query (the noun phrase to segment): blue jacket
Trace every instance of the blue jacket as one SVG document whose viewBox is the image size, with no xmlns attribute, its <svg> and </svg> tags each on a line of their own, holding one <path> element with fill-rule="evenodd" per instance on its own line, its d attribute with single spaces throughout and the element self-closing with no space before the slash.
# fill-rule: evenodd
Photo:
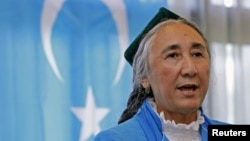
<svg viewBox="0 0 250 141">
<path fill-rule="evenodd" d="M 130 119 L 116 126 L 106 130 L 102 131 L 98 134 L 96 135 L 95 140 L 96 141 L 168 141 L 167 136 L 166 138 L 163 134 L 162 130 L 162 125 L 161 121 L 159 117 L 153 110 L 153 109 L 148 100 L 145 100 L 141 107 L 135 115 Z M 219 121 L 209 119 L 202 111 L 202 115 L 204 116 L 205 121 L 200 127 L 199 131 L 201 135 L 202 141 L 207 141 L 208 139 L 208 133 L 207 129 L 209 124 L 226 124 L 226 123 Z"/>
</svg>

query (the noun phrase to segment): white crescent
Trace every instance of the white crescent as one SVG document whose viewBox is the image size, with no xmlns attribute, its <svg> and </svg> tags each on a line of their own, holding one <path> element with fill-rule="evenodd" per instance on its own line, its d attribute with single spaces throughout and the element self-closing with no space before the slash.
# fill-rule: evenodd
<svg viewBox="0 0 250 141">
<path fill-rule="evenodd" d="M 126 49 L 128 45 L 129 39 L 128 35 L 128 31 L 127 18 L 125 5 L 123 1 L 124 0 L 102 0 L 103 3 L 108 7 L 112 14 L 114 20 L 116 24 L 118 32 L 118 36 L 120 51 L 120 56 L 118 69 L 114 80 L 113 83 L 113 84 L 117 84 L 115 83 L 119 82 L 121 76 L 124 70 L 125 65 L 125 61 L 123 55 L 123 54 Z"/>
<path fill-rule="evenodd" d="M 64 81 L 62 76 L 58 68 L 54 55 L 52 50 L 51 39 L 52 29 L 57 16 L 65 0 L 45 0 L 44 3 L 43 10 L 42 8 L 41 23 L 41 34 L 43 50 L 44 50 L 45 54 L 50 66 L 58 79 L 62 82 Z"/>
<path fill-rule="evenodd" d="M 50 66 L 58 79 L 62 82 L 64 81 L 62 76 L 58 68 L 53 52 L 51 42 L 51 34 L 54 23 L 59 12 L 65 0 L 45 0 L 42 12 L 41 21 L 41 33 L 43 49 Z M 119 81 L 125 66 L 125 61 L 123 57 L 123 54 L 126 49 L 128 45 L 128 35 L 127 16 L 125 11 L 125 5 L 122 0 L 102 0 L 103 2 L 110 10 L 117 26 L 118 34 L 118 38 L 120 46 L 120 54 L 121 54 L 118 68 L 113 84 L 115 84 Z"/>
</svg>

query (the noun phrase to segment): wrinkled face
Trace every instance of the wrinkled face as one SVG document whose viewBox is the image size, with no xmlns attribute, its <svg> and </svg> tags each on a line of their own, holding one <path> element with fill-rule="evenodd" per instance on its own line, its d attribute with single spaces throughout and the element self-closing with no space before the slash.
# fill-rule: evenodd
<svg viewBox="0 0 250 141">
<path fill-rule="evenodd" d="M 203 101 L 207 91 L 209 83 L 210 67 L 210 59 L 205 42 L 199 34 L 191 27 L 185 24 L 181 23 L 175 23 L 166 25 L 159 30 L 156 34 L 149 52 L 148 60 L 148 65 L 149 71 L 147 75 L 147 78 L 152 90 L 153 91 L 158 110 L 162 111 L 175 112 L 185 114 L 193 112 L 197 110 L 201 105 Z"/>
</svg>

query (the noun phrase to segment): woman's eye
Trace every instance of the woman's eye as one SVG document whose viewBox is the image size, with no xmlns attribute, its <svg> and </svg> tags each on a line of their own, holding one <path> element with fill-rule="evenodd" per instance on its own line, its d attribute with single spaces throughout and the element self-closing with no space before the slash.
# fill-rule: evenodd
<svg viewBox="0 0 250 141">
<path fill-rule="evenodd" d="M 202 53 L 198 52 L 195 53 L 194 52 L 192 56 L 199 57 L 203 56 L 202 55 Z"/>
<path fill-rule="evenodd" d="M 173 53 L 171 54 L 170 54 L 166 57 L 170 58 L 168 57 L 172 58 L 175 58 L 179 55 L 177 53 Z"/>
</svg>

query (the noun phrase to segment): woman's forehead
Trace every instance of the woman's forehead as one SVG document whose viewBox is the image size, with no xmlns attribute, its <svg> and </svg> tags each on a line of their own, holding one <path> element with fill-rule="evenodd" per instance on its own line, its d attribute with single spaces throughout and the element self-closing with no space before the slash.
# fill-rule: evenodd
<svg viewBox="0 0 250 141">
<path fill-rule="evenodd" d="M 169 34 L 171 35 L 180 34 L 180 33 L 184 35 L 188 35 L 188 34 L 192 33 L 201 37 L 200 33 L 196 31 L 193 27 L 184 23 L 179 23 L 179 22 L 177 23 L 168 23 L 160 27 L 156 33 L 157 34 Z"/>
<path fill-rule="evenodd" d="M 205 42 L 201 35 L 192 27 L 183 23 L 173 23 L 162 26 L 156 33 L 155 33 L 153 41 L 155 43 L 164 43 L 168 42 L 172 44 L 177 44 L 177 43 L 182 41 L 186 41 L 187 39 L 193 42 L 196 42 L 204 45 L 205 47 Z"/>
</svg>

